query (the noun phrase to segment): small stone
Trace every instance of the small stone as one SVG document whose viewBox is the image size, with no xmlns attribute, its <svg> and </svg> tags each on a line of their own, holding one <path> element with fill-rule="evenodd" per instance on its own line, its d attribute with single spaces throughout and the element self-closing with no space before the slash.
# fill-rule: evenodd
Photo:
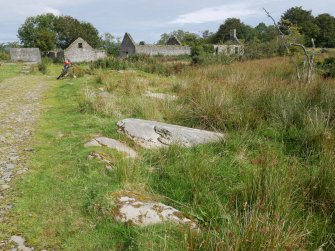
<svg viewBox="0 0 335 251">
<path fill-rule="evenodd" d="M 15 168 L 15 165 L 13 164 L 7 164 L 6 167 L 7 169 L 11 170 Z"/>
<path fill-rule="evenodd" d="M 113 167 L 109 165 L 106 165 L 106 169 L 109 171 L 112 171 L 113 169 Z"/>
<path fill-rule="evenodd" d="M 29 152 L 31 152 L 35 150 L 32 148 L 25 148 L 24 151 Z"/>
<path fill-rule="evenodd" d="M 11 161 L 17 161 L 19 158 L 19 156 L 12 156 L 8 159 Z"/>
<path fill-rule="evenodd" d="M 25 173 L 29 170 L 25 168 L 20 170 L 19 170 L 15 173 L 18 175 L 20 175 Z"/>
<path fill-rule="evenodd" d="M 6 184 L 2 185 L 0 185 L 0 192 L 6 190 L 10 188 L 10 186 Z"/>
</svg>

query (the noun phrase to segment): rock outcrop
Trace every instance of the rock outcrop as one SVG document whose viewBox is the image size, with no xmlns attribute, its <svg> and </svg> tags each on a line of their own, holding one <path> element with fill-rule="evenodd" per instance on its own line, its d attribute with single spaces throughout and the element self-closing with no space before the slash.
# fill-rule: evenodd
<svg viewBox="0 0 335 251">
<path fill-rule="evenodd" d="M 94 139 L 84 145 L 84 147 L 95 147 L 93 146 L 100 147 L 106 147 L 117 150 L 118 151 L 127 154 L 128 157 L 132 158 L 136 158 L 137 154 L 136 151 L 124 144 L 116 140 L 104 137 L 100 137 L 95 139 Z"/>
<path fill-rule="evenodd" d="M 117 198 L 118 209 L 116 213 L 115 220 L 122 222 L 128 223 L 143 227 L 156 224 L 160 224 L 166 222 L 172 222 L 177 224 L 186 225 L 190 226 L 192 228 L 197 228 L 196 223 L 184 216 L 184 214 L 178 210 L 174 208 L 161 203 L 149 201 L 142 201 L 138 199 L 134 196 L 129 196 L 125 195 Z"/>
<path fill-rule="evenodd" d="M 174 125 L 153 121 L 129 118 L 118 122 L 117 124 L 119 131 L 124 133 L 140 145 L 145 148 L 156 148 L 165 147 L 173 144 L 177 144 L 186 147 L 192 147 L 200 144 L 204 144 L 219 141 L 224 139 L 224 134 L 219 133 L 196 129 Z"/>
</svg>

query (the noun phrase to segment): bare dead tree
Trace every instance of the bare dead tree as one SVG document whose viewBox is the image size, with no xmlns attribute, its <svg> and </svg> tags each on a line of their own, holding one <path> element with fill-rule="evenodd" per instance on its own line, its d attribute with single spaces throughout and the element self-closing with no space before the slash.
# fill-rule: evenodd
<svg viewBox="0 0 335 251">
<path fill-rule="evenodd" d="M 315 43 L 313 37 L 311 40 L 313 46 L 312 50 L 313 51 L 309 54 L 306 48 L 303 44 L 298 43 L 290 42 L 288 36 L 285 35 L 280 28 L 278 24 L 268 11 L 264 8 L 263 9 L 268 17 L 272 20 L 274 25 L 278 32 L 280 37 L 282 40 L 287 51 L 287 53 L 290 53 L 290 47 L 297 47 L 301 48 L 304 53 L 305 58 L 302 69 L 302 74 L 300 74 L 299 68 L 296 64 L 297 72 L 297 76 L 298 80 L 302 80 L 303 79 L 305 83 L 310 84 L 313 78 L 314 65 L 315 49 Z M 307 72 L 307 75 L 305 71 L 306 63 L 306 61 L 308 65 Z"/>
</svg>

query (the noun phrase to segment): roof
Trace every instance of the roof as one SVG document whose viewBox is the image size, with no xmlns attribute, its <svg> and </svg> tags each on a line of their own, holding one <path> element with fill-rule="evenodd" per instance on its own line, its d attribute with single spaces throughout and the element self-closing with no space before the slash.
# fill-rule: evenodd
<svg viewBox="0 0 335 251">
<path fill-rule="evenodd" d="M 175 35 L 172 35 L 166 42 L 165 44 L 168 45 L 181 45 L 181 43 L 177 38 Z"/>
<path fill-rule="evenodd" d="M 134 40 L 130 34 L 131 33 L 126 32 L 124 36 L 123 41 L 127 38 L 134 44 L 132 45 L 136 45 L 136 44 Z"/>
</svg>

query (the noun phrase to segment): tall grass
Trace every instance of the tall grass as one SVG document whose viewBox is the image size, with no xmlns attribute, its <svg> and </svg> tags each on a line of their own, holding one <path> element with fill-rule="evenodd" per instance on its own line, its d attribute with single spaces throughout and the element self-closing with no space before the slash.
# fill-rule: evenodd
<svg viewBox="0 0 335 251">
<path fill-rule="evenodd" d="M 71 193 L 61 190 L 70 198 L 77 197 L 77 207 L 73 208 L 69 200 L 62 206 L 95 224 L 93 230 L 83 223 L 84 234 L 75 237 L 68 246 L 73 247 L 90 238 L 96 238 L 98 245 L 90 243 L 91 247 L 131 250 L 333 250 L 335 246 L 335 184 L 333 180 L 335 173 L 334 159 L 335 139 L 335 87 L 333 81 L 316 75 L 312 85 L 302 85 L 295 80 L 295 70 L 286 58 L 272 58 L 252 61 L 237 62 L 227 65 L 217 64 L 200 67 L 189 66 L 174 76 L 145 73 L 141 71 L 116 71 L 105 69 L 94 70 L 95 76 L 84 80 L 71 80 L 75 85 L 66 84 L 58 89 L 57 99 L 68 102 L 69 108 L 53 111 L 60 117 L 66 115 L 67 119 L 54 128 L 54 132 L 63 131 L 66 124 L 69 136 L 60 146 L 50 143 L 49 135 L 44 135 L 44 140 L 50 144 L 50 157 L 53 147 L 69 149 L 58 154 L 60 168 L 73 172 L 69 186 Z M 97 163 L 91 163 L 86 160 L 88 150 L 83 150 L 84 137 L 90 138 L 97 133 L 117 137 L 115 121 L 128 117 L 133 117 L 163 121 L 188 126 L 227 133 L 227 141 L 187 149 L 176 146 L 160 150 L 145 150 L 137 148 L 141 157 L 132 163 L 115 158 L 115 170 L 102 175 Z M 166 225 L 144 228 L 138 228 L 117 223 L 112 219 L 113 205 L 109 196 L 118 190 L 132 190 L 152 197 L 178 209 L 197 222 L 201 231 L 186 231 L 182 227 Z M 159 92 L 172 93 L 179 98 L 173 101 L 160 100 L 142 96 L 147 90 Z M 48 223 L 59 243 L 68 243 L 66 233 L 58 237 L 54 228 L 47 218 L 42 218 Z M 55 127 L 59 120 L 50 115 L 48 123 Z M 73 100 L 74 88 L 79 89 L 78 100 Z M 80 149 L 80 156 L 71 156 Z M 39 155 L 38 164 L 45 156 Z M 63 107 L 59 100 L 56 107 Z M 31 198 L 26 197 L 26 201 L 33 202 Z M 55 164 L 49 156 L 49 163 Z M 63 214 L 61 210 L 52 210 Z"/>
</svg>

